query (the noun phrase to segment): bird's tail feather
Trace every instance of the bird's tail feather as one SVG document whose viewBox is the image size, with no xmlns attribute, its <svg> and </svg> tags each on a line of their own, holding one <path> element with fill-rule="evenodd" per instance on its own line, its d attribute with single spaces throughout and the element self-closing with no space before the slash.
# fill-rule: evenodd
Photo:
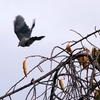
<svg viewBox="0 0 100 100">
<path fill-rule="evenodd" d="M 46 36 L 38 36 L 40 37 L 34 36 L 36 37 L 32 37 L 27 41 L 26 45 L 28 45 L 28 46 L 32 44 L 34 41 L 39 40 L 40 40 Z"/>
<path fill-rule="evenodd" d="M 40 36 L 38 37 L 37 36 L 29 38 L 35 41 L 36 40 L 40 40 L 46 36 Z"/>
</svg>

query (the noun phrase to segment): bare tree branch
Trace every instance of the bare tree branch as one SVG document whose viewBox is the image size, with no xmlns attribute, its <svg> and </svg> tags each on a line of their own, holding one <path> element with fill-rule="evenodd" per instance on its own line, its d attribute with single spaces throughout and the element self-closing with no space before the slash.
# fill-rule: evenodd
<svg viewBox="0 0 100 100">
<path fill-rule="evenodd" d="M 14 84 L 4 95 L 0 97 L 0 100 L 4 100 L 4 98 L 9 97 L 9 100 L 13 100 L 11 96 L 16 93 L 25 89 L 29 87 L 31 87 L 28 92 L 26 96 L 25 100 L 28 100 L 30 94 L 31 95 L 32 95 L 30 100 L 36 100 L 42 97 L 43 99 L 41 100 L 57 100 L 55 99 L 62 100 L 93 100 L 93 99 L 98 97 L 99 99 L 98 95 L 95 95 L 95 92 L 98 92 L 100 88 L 100 81 L 98 81 L 98 77 L 100 76 L 100 66 L 98 61 L 100 57 L 100 53 L 98 49 L 98 53 L 95 58 L 93 57 L 92 57 L 91 53 L 87 53 L 82 42 L 83 40 L 87 40 L 92 46 L 96 47 L 94 44 L 88 41 L 88 37 L 95 35 L 95 34 L 100 32 L 100 30 L 96 30 L 96 27 L 94 32 L 84 37 L 79 33 L 73 30 L 70 31 L 73 31 L 82 37 L 81 38 L 81 39 L 77 41 L 72 41 L 75 43 L 71 44 L 71 47 L 77 44 L 77 43 L 81 43 L 81 47 L 79 47 L 75 48 L 72 52 L 69 52 L 65 49 L 59 46 L 55 46 L 51 52 L 51 54 L 50 58 L 48 57 L 43 56 L 39 55 L 33 55 L 25 57 L 26 60 L 30 58 L 38 58 L 40 59 L 39 63 L 32 68 L 28 73 L 27 75 L 28 75 L 34 71 L 37 67 L 40 72 L 44 72 L 44 67 L 43 63 L 48 62 L 49 60 L 50 64 L 48 64 L 48 66 L 50 69 L 47 73 L 40 77 L 36 79 L 32 79 L 29 83 L 25 83 L 27 84 L 22 86 L 23 87 L 16 88 L 18 84 L 19 84 L 26 78 L 24 77 Z M 61 77 L 65 78 L 64 79 L 64 92 L 62 89 L 58 83 L 58 82 Z M 40 85 L 45 87 L 41 94 L 38 94 L 38 92 L 37 87 Z M 77 59 L 81 58 L 82 60 L 80 61 Z M 57 48 L 58 52 L 55 52 Z M 68 42 L 69 41 L 65 42 L 68 43 Z M 83 60 L 86 59 L 86 61 Z"/>
</svg>

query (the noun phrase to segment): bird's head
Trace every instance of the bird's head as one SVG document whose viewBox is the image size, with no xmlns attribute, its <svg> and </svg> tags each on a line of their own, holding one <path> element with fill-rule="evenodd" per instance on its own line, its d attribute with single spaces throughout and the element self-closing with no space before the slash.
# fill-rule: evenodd
<svg viewBox="0 0 100 100">
<path fill-rule="evenodd" d="M 28 42 L 29 38 L 22 38 L 21 42 L 20 40 L 18 46 L 18 47 L 21 46 L 21 47 L 25 47 L 27 43 L 27 40 Z"/>
<path fill-rule="evenodd" d="M 24 47 L 24 45 L 25 45 L 23 41 L 19 41 L 18 46 L 19 47 L 20 46 Z"/>
<path fill-rule="evenodd" d="M 21 44 L 18 44 L 18 48 L 20 45 Z"/>
</svg>

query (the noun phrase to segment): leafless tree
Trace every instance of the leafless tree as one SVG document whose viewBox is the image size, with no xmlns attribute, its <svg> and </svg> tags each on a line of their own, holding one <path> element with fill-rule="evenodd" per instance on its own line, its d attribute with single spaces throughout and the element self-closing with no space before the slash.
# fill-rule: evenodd
<svg viewBox="0 0 100 100">
<path fill-rule="evenodd" d="M 96 30 L 96 27 L 95 30 L 93 33 L 91 33 L 84 37 L 79 33 L 73 30 L 70 30 L 81 36 L 81 39 L 76 41 L 68 41 L 62 44 L 67 44 L 67 48 L 63 48 L 59 46 L 55 46 L 52 51 L 50 57 L 46 57 L 39 55 L 34 55 L 26 57 L 25 58 L 26 60 L 30 58 L 40 58 L 40 59 L 39 63 L 30 70 L 27 74 L 27 77 L 30 73 L 34 72 L 32 71 L 37 68 L 42 72 L 44 67 L 43 68 L 43 63 L 50 61 L 48 62 L 50 62 L 47 66 L 51 69 L 44 75 L 39 77 L 38 79 L 32 78 L 29 83 L 25 83 L 27 84 L 21 87 L 17 88 L 16 88 L 18 84 L 20 84 L 26 77 L 24 77 L 17 82 L 2 96 L 0 96 L 0 100 L 4 100 L 7 97 L 9 97 L 9 100 L 13 100 L 12 94 L 18 93 L 19 91 L 24 90 L 29 87 L 31 87 L 26 96 L 25 95 L 25 100 L 95 100 L 100 100 L 100 81 L 97 79 L 100 78 L 100 67 L 99 63 L 100 57 L 99 48 L 97 47 L 92 43 L 87 38 L 95 35 L 96 36 L 99 34 L 100 30 Z M 88 48 L 85 47 L 83 43 L 83 40 L 85 40 L 94 48 L 91 53 Z M 38 94 L 38 90 L 36 89 L 40 86 L 44 88 L 44 89 L 41 94 Z M 72 51 L 72 47 L 76 45 L 78 43 L 82 44 L 81 45 L 81 47 L 78 47 L 73 50 Z M 58 50 L 59 51 L 55 53 L 56 50 Z M 31 98 L 29 99 L 29 97 L 31 94 Z M 61 80 L 61 85 L 60 83 Z"/>
</svg>

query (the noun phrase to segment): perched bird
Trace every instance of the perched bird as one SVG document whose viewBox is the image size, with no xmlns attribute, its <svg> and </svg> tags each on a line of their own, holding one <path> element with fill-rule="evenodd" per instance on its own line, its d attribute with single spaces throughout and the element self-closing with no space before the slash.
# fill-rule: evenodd
<svg viewBox="0 0 100 100">
<path fill-rule="evenodd" d="M 21 15 L 20 15 L 16 16 L 16 17 L 14 21 L 14 31 L 17 36 L 19 40 L 19 42 L 18 46 L 26 47 L 31 45 L 34 41 L 39 40 L 40 40 L 46 36 L 42 36 L 36 37 L 38 36 L 32 37 L 31 38 L 32 29 L 34 28 L 35 24 L 35 20 L 34 20 L 31 28 L 28 27 L 24 19 Z"/>
</svg>

